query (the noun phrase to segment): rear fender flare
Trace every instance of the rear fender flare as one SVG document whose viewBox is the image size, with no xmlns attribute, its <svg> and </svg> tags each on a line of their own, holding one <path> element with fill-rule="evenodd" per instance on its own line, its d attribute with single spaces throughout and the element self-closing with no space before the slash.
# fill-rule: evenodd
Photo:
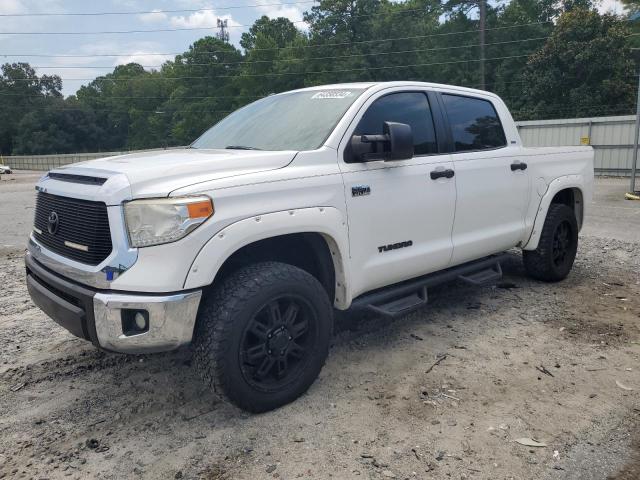
<svg viewBox="0 0 640 480">
<path fill-rule="evenodd" d="M 535 250 L 538 245 L 549 207 L 556 194 L 562 190 L 573 188 L 579 189 L 584 195 L 584 190 L 585 180 L 582 175 L 567 175 L 555 179 L 549 183 L 547 190 L 540 201 L 531 233 L 529 238 L 521 249 L 526 250 Z M 587 200 L 583 194 L 583 201 Z M 585 205 L 582 206 L 584 210 Z"/>
</svg>

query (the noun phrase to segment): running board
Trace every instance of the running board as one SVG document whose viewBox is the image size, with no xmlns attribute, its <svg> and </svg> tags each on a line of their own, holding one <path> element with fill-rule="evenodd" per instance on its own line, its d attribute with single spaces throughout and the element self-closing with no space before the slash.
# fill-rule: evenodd
<svg viewBox="0 0 640 480">
<path fill-rule="evenodd" d="M 485 269 L 469 274 L 463 275 L 459 275 L 458 279 L 466 283 L 477 286 L 483 286 L 495 284 L 497 282 L 503 277 L 501 266 L 499 262 L 495 262 L 495 264 Z"/>
<path fill-rule="evenodd" d="M 428 303 L 427 287 L 423 285 L 419 290 L 395 299 L 389 300 L 377 305 L 373 304 L 374 303 L 367 305 L 369 309 L 383 316 L 397 317 L 415 310 Z"/>
<path fill-rule="evenodd" d="M 353 301 L 353 307 L 367 309 L 381 315 L 393 318 L 406 314 L 419 308 L 428 303 L 427 288 L 457 280 L 461 280 L 467 283 L 478 286 L 493 284 L 502 278 L 502 270 L 499 263 L 507 258 L 508 254 L 500 254 L 476 261 L 471 262 L 380 289 L 362 295 Z"/>
</svg>

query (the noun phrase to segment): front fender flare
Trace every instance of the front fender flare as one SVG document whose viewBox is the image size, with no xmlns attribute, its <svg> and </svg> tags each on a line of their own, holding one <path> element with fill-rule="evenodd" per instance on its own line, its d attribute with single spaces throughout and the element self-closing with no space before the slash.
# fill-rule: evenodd
<svg viewBox="0 0 640 480">
<path fill-rule="evenodd" d="M 241 248 L 258 241 L 283 235 L 298 233 L 320 233 L 327 242 L 333 261 L 336 279 L 334 304 L 337 308 L 344 309 L 348 308 L 352 299 L 348 286 L 350 277 L 348 257 L 349 247 L 347 221 L 342 212 L 335 207 L 312 207 L 275 212 L 247 218 L 229 225 L 215 234 L 198 253 L 189 270 L 184 282 L 184 289 L 200 288 L 212 284 L 218 271 L 227 259 Z"/>
</svg>

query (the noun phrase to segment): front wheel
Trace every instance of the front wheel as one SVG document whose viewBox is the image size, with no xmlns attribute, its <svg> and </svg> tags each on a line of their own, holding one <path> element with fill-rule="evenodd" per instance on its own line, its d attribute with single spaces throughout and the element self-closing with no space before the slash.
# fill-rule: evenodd
<svg viewBox="0 0 640 480">
<path fill-rule="evenodd" d="M 253 412 L 265 412 L 289 403 L 304 393 L 316 379 L 327 357 L 332 330 L 333 312 L 327 293 L 317 279 L 308 273 L 291 265 L 274 262 L 265 262 L 244 267 L 230 275 L 205 298 L 199 315 L 195 343 L 194 363 L 200 374 L 208 384 L 240 408 Z"/>
<path fill-rule="evenodd" d="M 567 277 L 572 268 L 576 255 L 578 243 L 578 227 L 574 212 L 571 208 L 563 204 L 551 204 L 547 214 L 537 249 L 533 251 L 523 251 L 523 260 L 526 271 L 533 278 L 548 282 L 554 282 L 562 280 Z"/>
</svg>

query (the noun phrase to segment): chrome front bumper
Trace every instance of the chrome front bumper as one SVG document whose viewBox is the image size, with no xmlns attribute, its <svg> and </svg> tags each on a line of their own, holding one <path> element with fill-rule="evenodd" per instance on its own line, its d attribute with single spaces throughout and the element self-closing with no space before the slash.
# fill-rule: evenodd
<svg viewBox="0 0 640 480">
<path fill-rule="evenodd" d="M 39 307 L 56 322 L 78 337 L 91 341 L 95 345 L 106 350 L 125 353 L 146 353 L 172 350 L 191 342 L 202 292 L 198 290 L 165 294 L 133 294 L 96 290 L 76 283 L 58 275 L 36 261 L 28 251 L 25 258 L 27 273 L 27 283 L 29 292 L 35 304 Z M 148 329 L 142 333 L 132 333 L 125 331 L 124 310 L 145 311 L 148 315 Z"/>
<path fill-rule="evenodd" d="M 95 327 L 99 344 L 103 348 L 108 350 L 126 353 L 135 353 L 152 352 L 172 350 L 186 344 L 190 343 L 193 335 L 198 308 L 202 293 L 200 290 L 186 293 L 180 293 L 163 296 L 134 295 L 111 293 L 97 293 L 94 297 L 94 309 Z M 128 335 L 124 333 L 122 315 L 123 310 L 140 310 L 148 312 L 149 329 L 143 333 Z"/>
</svg>

